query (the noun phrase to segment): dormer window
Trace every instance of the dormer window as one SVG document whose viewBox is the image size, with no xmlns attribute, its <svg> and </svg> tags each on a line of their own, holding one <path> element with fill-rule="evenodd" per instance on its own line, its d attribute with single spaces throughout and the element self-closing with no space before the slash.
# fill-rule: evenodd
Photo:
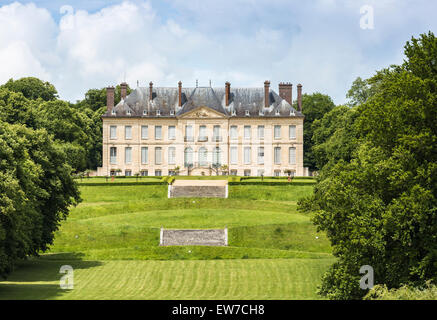
<svg viewBox="0 0 437 320">
<path fill-rule="evenodd" d="M 111 113 L 112 115 L 116 115 L 116 111 L 113 109 Z"/>
<path fill-rule="evenodd" d="M 259 113 L 260 116 L 264 116 L 264 111 L 260 110 Z"/>
<path fill-rule="evenodd" d="M 129 110 L 128 109 L 126 113 L 128 113 L 126 114 L 130 116 L 131 115 L 131 111 Z"/>
<path fill-rule="evenodd" d="M 280 111 L 278 110 L 276 110 L 275 113 L 276 116 L 279 116 L 280 115 Z"/>
<path fill-rule="evenodd" d="M 293 109 L 291 109 L 290 112 L 290 116 L 295 116 L 295 113 Z"/>
<path fill-rule="evenodd" d="M 148 114 L 147 110 L 143 110 L 143 115 L 147 115 Z"/>
<path fill-rule="evenodd" d="M 250 114 L 249 110 L 245 110 L 245 115 L 247 116 L 251 115 Z"/>
<path fill-rule="evenodd" d="M 160 110 L 157 110 L 156 113 L 157 116 L 160 116 L 161 114 Z"/>
<path fill-rule="evenodd" d="M 174 110 L 170 110 L 170 115 L 173 116 L 174 114 Z"/>
<path fill-rule="evenodd" d="M 235 116 L 236 115 L 236 111 L 234 108 L 232 111 L 232 116 Z"/>
</svg>

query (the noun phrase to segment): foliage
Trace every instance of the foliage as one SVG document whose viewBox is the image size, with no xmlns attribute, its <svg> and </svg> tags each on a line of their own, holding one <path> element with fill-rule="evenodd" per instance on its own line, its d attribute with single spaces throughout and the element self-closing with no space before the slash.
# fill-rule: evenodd
<svg viewBox="0 0 437 320">
<path fill-rule="evenodd" d="M 5 277 L 13 268 L 15 260 L 30 255 L 37 255 L 39 251 L 45 251 L 53 241 L 54 233 L 59 228 L 59 222 L 66 217 L 70 205 L 75 204 L 80 200 L 78 188 L 71 176 L 71 167 L 66 164 L 66 155 L 53 142 L 45 130 L 33 130 L 20 125 L 12 125 L 0 121 L 0 263 L 0 276 Z"/>
<path fill-rule="evenodd" d="M 16 80 L 10 79 L 9 81 L 0 87 L 1 88 L 5 88 L 13 92 L 22 93 L 24 97 L 30 100 L 35 100 L 39 98 L 46 101 L 56 100 L 58 97 L 56 88 L 51 84 L 49 82 L 45 82 L 37 78 L 33 77 L 26 77 Z"/>
<path fill-rule="evenodd" d="M 364 298 L 366 300 L 437 300 L 437 286 L 433 285 L 428 282 L 425 287 L 420 288 L 404 285 L 397 289 L 389 289 L 384 285 L 378 285 L 373 287 Z"/>
<path fill-rule="evenodd" d="M 329 96 L 319 93 L 314 93 L 310 95 L 306 94 L 302 95 L 302 111 L 305 116 L 303 133 L 304 143 L 304 166 L 310 168 L 311 171 L 317 169 L 316 163 L 313 152 L 313 141 L 312 143 L 313 130 L 314 130 L 312 125 L 315 120 L 320 119 L 328 112 L 332 110 L 335 106 L 332 100 Z"/>
<path fill-rule="evenodd" d="M 326 231 L 333 247 L 333 254 L 339 259 L 324 276 L 319 293 L 333 299 L 360 299 L 367 293 L 359 288 L 360 266 L 371 265 L 375 273 L 375 283 L 384 284 L 390 289 L 406 284 L 417 286 L 423 285 L 427 280 L 437 281 L 437 147 L 437 68 L 435 64 L 437 53 L 437 39 L 430 33 L 408 43 L 405 47 L 406 62 L 401 66 L 393 66 L 379 72 L 366 82 L 375 86 L 375 92 L 363 103 L 357 106 L 357 115 L 353 125 L 359 138 L 349 158 L 341 156 L 337 163 L 323 167 L 314 190 L 314 195 L 301 202 L 302 208 L 317 210 L 313 220 L 320 231 Z"/>
</svg>

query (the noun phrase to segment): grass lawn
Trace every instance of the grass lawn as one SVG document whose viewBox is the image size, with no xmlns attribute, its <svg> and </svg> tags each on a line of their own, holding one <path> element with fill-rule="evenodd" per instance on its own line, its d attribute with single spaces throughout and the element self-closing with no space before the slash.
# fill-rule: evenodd
<svg viewBox="0 0 437 320">
<path fill-rule="evenodd" d="M 333 261 L 328 240 L 323 233 L 317 233 L 308 215 L 297 212 L 297 200 L 301 197 L 311 194 L 313 186 L 309 184 L 276 186 L 246 185 L 229 186 L 229 199 L 181 198 L 167 199 L 167 185 L 145 185 L 81 186 L 83 202 L 72 210 L 55 235 L 55 241 L 49 252 L 40 258 L 22 262 L 7 282 L 0 282 L 0 299 L 174 299 L 316 299 L 316 287 L 323 273 Z M 168 228 L 222 228 L 227 226 L 229 231 L 229 247 L 159 247 L 159 230 L 161 226 Z M 71 291 L 59 290 L 59 267 L 64 264 L 73 265 L 76 288 Z"/>
</svg>

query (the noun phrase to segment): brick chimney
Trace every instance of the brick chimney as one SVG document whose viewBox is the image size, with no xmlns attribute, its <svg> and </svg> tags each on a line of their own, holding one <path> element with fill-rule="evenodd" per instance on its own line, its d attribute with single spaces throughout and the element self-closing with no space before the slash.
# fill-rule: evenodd
<svg viewBox="0 0 437 320">
<path fill-rule="evenodd" d="M 265 104 L 265 108 L 269 108 L 270 104 L 269 103 L 269 93 L 270 81 L 266 80 L 264 83 L 264 92 Z"/>
<path fill-rule="evenodd" d="M 181 107 L 182 105 L 182 83 L 180 80 L 178 83 L 178 106 Z"/>
<path fill-rule="evenodd" d="M 298 107 L 298 111 L 302 111 L 302 86 L 303 85 L 299 84 L 297 86 L 297 99 Z"/>
<path fill-rule="evenodd" d="M 230 82 L 226 82 L 225 85 L 225 105 L 228 106 L 229 106 L 230 96 Z"/>
<path fill-rule="evenodd" d="M 121 99 L 125 99 L 127 94 L 127 84 L 128 83 L 124 82 L 120 84 L 121 92 Z"/>
<path fill-rule="evenodd" d="M 110 115 L 114 106 L 114 98 L 115 88 L 111 86 L 110 86 L 106 88 L 107 104 L 107 110 Z"/>
<path fill-rule="evenodd" d="M 291 106 L 292 104 L 292 84 L 290 83 L 285 83 L 281 82 L 279 85 L 279 96 L 283 99 L 287 101 Z"/>
<path fill-rule="evenodd" d="M 149 100 L 152 101 L 153 99 L 153 84 L 152 80 L 149 84 Z"/>
</svg>

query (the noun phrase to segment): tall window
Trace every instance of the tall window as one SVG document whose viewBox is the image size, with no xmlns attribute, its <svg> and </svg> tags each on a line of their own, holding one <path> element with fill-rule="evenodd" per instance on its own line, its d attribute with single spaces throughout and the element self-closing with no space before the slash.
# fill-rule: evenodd
<svg viewBox="0 0 437 320">
<path fill-rule="evenodd" d="M 220 166 L 221 164 L 221 149 L 219 147 L 215 147 L 214 149 L 213 156 L 213 164 L 217 166 Z"/>
<path fill-rule="evenodd" d="M 279 147 L 275 147 L 274 150 L 274 163 L 276 164 L 280 164 L 281 162 L 281 148 Z"/>
<path fill-rule="evenodd" d="M 155 139 L 162 139 L 162 126 L 155 126 Z"/>
<path fill-rule="evenodd" d="M 258 147 L 258 164 L 264 164 L 264 147 Z"/>
<path fill-rule="evenodd" d="M 193 152 L 192 148 L 188 147 L 184 149 L 184 165 L 185 167 L 192 166 L 193 164 Z"/>
<path fill-rule="evenodd" d="M 131 164 L 132 162 L 132 148 L 130 147 L 126 147 L 125 150 L 125 163 L 127 164 Z"/>
<path fill-rule="evenodd" d="M 175 147 L 169 147 L 168 150 L 168 164 L 173 165 L 175 164 L 176 160 L 176 151 Z"/>
<path fill-rule="evenodd" d="M 205 147 L 201 147 L 198 152 L 198 157 L 199 165 L 202 166 L 206 166 L 207 164 L 207 149 Z"/>
<path fill-rule="evenodd" d="M 218 125 L 214 125 L 213 130 L 213 141 L 219 141 L 220 139 L 220 126 Z"/>
<path fill-rule="evenodd" d="M 279 125 L 275 125 L 274 128 L 274 138 L 276 139 L 280 139 L 281 137 L 281 126 Z"/>
<path fill-rule="evenodd" d="M 206 125 L 205 127 L 205 125 L 201 125 L 199 128 L 199 141 L 207 141 Z"/>
<path fill-rule="evenodd" d="M 258 139 L 264 139 L 264 127 L 263 125 L 259 125 L 258 128 Z"/>
<path fill-rule="evenodd" d="M 289 164 L 296 164 L 296 148 L 292 147 L 290 147 L 289 150 Z"/>
<path fill-rule="evenodd" d="M 188 141 L 193 141 L 193 126 L 191 125 L 187 125 L 185 128 L 185 140 Z"/>
<path fill-rule="evenodd" d="M 147 164 L 148 162 L 148 147 L 141 147 L 141 163 L 143 164 Z"/>
<path fill-rule="evenodd" d="M 155 164 L 159 164 L 158 165 L 162 163 L 162 148 L 160 147 L 155 147 Z"/>
<path fill-rule="evenodd" d="M 116 128 L 118 127 L 114 126 L 110 126 L 110 139 L 116 139 L 117 137 L 116 132 Z"/>
<path fill-rule="evenodd" d="M 230 138 L 233 139 L 238 139 L 238 137 L 237 126 L 231 126 L 230 129 Z"/>
<path fill-rule="evenodd" d="M 132 139 L 132 126 L 125 126 L 125 139 Z"/>
<path fill-rule="evenodd" d="M 289 128 L 289 139 L 293 140 L 296 139 L 296 126 L 294 125 L 290 125 Z"/>
<path fill-rule="evenodd" d="M 244 150 L 244 164 L 250 164 L 251 162 L 251 148 L 249 147 L 245 147 Z"/>
<path fill-rule="evenodd" d="M 144 139 L 148 139 L 148 127 L 147 125 L 143 126 L 145 125 L 141 126 L 141 138 Z"/>
<path fill-rule="evenodd" d="M 110 147 L 110 163 L 112 164 L 116 164 L 117 162 L 117 148 L 115 147 Z"/>
<path fill-rule="evenodd" d="M 230 160 L 231 164 L 237 164 L 238 162 L 238 152 L 237 154 L 238 150 L 237 147 L 231 147 L 230 150 Z"/>
<path fill-rule="evenodd" d="M 174 136 L 176 135 L 175 132 L 175 126 L 169 126 L 168 129 L 168 138 L 169 140 L 173 140 L 177 137 Z"/>
<path fill-rule="evenodd" d="M 244 139 L 251 139 L 251 126 L 244 126 Z"/>
</svg>

